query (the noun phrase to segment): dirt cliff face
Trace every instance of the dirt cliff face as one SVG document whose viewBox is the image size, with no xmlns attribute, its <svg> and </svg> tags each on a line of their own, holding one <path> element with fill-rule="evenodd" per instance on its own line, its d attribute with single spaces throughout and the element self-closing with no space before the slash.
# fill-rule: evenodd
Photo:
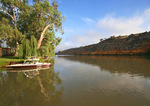
<svg viewBox="0 0 150 106">
<path fill-rule="evenodd" d="M 145 54 L 148 49 L 150 49 L 150 32 L 146 32 L 144 33 L 136 34 L 132 34 L 128 36 L 111 37 L 96 44 L 86 46 L 78 48 L 74 48 L 58 52 L 58 54 L 74 54 L 78 55 L 83 54 L 92 54 L 109 55 L 123 55 L 127 54 L 132 55 Z"/>
</svg>

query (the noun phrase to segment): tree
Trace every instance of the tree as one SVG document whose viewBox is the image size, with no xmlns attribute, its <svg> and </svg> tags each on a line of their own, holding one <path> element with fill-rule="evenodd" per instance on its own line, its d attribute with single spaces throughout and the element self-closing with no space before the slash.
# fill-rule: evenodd
<svg viewBox="0 0 150 106">
<path fill-rule="evenodd" d="M 19 31 L 17 26 L 17 22 L 19 19 L 19 14 L 21 11 L 21 9 L 25 4 L 26 6 L 27 0 L 0 0 L 0 19 L 1 17 L 0 24 L 1 24 L 0 29 L 0 36 L 2 39 L 3 40 L 7 41 L 7 45 L 9 45 L 11 47 L 17 48 L 19 43 L 21 42 L 24 37 L 20 31 Z"/>
<path fill-rule="evenodd" d="M 0 30 L 4 30 L 0 34 L 4 40 L 7 40 L 11 38 L 12 42 L 14 43 L 15 40 L 16 44 L 14 47 L 17 47 L 17 44 L 21 45 L 23 48 L 25 44 L 25 42 L 31 42 L 31 44 L 33 43 L 31 39 L 34 37 L 36 40 L 36 48 L 39 55 L 48 55 L 53 51 L 54 54 L 55 45 L 56 47 L 62 39 L 55 36 L 55 32 L 60 31 L 61 34 L 65 33 L 63 31 L 62 23 L 64 19 L 64 16 L 62 16 L 61 12 L 57 10 L 58 4 L 53 0 L 52 4 L 51 4 L 46 0 L 32 0 L 34 1 L 32 5 L 26 4 L 29 2 L 26 0 L 8 0 L 6 3 L 5 0 L 1 0 L 2 4 L 1 8 L 0 8 L 2 16 L 0 16 L 5 18 L 5 20 L 0 21 L 2 23 L 4 27 L 0 27 Z M 6 22 L 3 21 L 7 21 L 8 25 L 3 24 Z M 8 30 L 11 26 L 11 30 L 9 33 Z M 33 53 L 32 51 L 31 55 L 35 54 L 36 52 Z M 23 53 L 19 52 L 24 55 L 27 54 L 25 53 Z M 35 51 L 35 47 L 34 45 L 34 51 Z M 30 53 L 26 53 L 28 54 L 30 54 Z M 29 48 L 32 49 L 33 49 L 33 48 Z"/>
<path fill-rule="evenodd" d="M 101 42 L 105 39 L 101 38 L 103 39 L 100 39 L 100 43 Z"/>
<path fill-rule="evenodd" d="M 31 36 L 33 36 L 36 38 L 37 42 L 37 49 L 40 53 L 42 55 L 48 55 L 52 53 L 52 50 L 54 55 L 54 50 L 58 43 L 59 42 L 61 41 L 61 38 L 57 38 L 55 35 L 55 31 L 60 31 L 62 35 L 63 33 L 62 23 L 64 19 L 64 18 L 61 14 L 61 12 L 57 10 L 58 5 L 57 4 L 54 0 L 52 4 L 52 5 L 46 0 L 42 1 L 44 2 L 39 1 L 34 3 L 34 5 L 28 9 L 28 12 L 22 12 L 20 15 L 20 19 L 21 17 L 19 24 L 21 27 L 20 31 L 24 34 L 26 34 L 28 39 L 30 39 Z"/>
</svg>

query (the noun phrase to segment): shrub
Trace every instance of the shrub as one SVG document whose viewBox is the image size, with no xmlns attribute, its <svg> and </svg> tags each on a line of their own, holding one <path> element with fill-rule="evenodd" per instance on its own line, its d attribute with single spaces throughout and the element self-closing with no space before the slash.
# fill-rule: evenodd
<svg viewBox="0 0 150 106">
<path fill-rule="evenodd" d="M 150 55 L 150 46 L 149 48 L 146 52 L 147 55 Z"/>
</svg>

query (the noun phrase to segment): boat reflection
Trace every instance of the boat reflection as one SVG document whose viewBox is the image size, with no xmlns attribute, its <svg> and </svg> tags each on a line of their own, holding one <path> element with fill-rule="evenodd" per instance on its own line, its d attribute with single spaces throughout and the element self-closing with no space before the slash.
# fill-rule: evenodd
<svg viewBox="0 0 150 106">
<path fill-rule="evenodd" d="M 38 75 L 39 75 L 39 70 L 43 70 L 50 69 L 49 67 L 47 68 L 32 68 L 28 69 L 30 68 L 25 69 L 21 69 L 23 68 L 12 70 L 14 69 L 7 70 L 7 72 L 22 72 L 25 76 L 29 78 L 33 78 Z"/>
<path fill-rule="evenodd" d="M 54 71 L 54 66 L 49 67 L 51 68 L 45 68 L 31 69 L 27 69 L 19 70 L 21 69 L 15 70 L 9 70 L 0 72 L 0 100 L 1 98 L 0 106 L 6 105 L 10 105 L 29 106 L 34 106 L 32 105 L 39 106 L 43 106 L 57 104 L 63 104 L 61 97 L 62 96 L 64 89 L 62 85 L 61 87 L 62 81 L 59 76 L 59 73 L 58 73 Z"/>
</svg>

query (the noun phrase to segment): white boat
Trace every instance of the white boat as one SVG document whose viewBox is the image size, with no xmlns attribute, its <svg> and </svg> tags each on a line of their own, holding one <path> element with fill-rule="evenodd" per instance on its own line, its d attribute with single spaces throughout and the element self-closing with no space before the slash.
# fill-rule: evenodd
<svg viewBox="0 0 150 106">
<path fill-rule="evenodd" d="M 39 62 L 38 63 L 39 59 L 35 59 L 33 55 L 31 58 L 33 59 L 29 59 L 29 58 L 25 60 L 26 61 L 22 64 L 20 64 L 8 65 L 5 67 L 10 68 L 33 68 L 44 67 L 48 67 L 52 64 L 50 63 L 45 63 L 47 62 L 43 63 Z"/>
</svg>

